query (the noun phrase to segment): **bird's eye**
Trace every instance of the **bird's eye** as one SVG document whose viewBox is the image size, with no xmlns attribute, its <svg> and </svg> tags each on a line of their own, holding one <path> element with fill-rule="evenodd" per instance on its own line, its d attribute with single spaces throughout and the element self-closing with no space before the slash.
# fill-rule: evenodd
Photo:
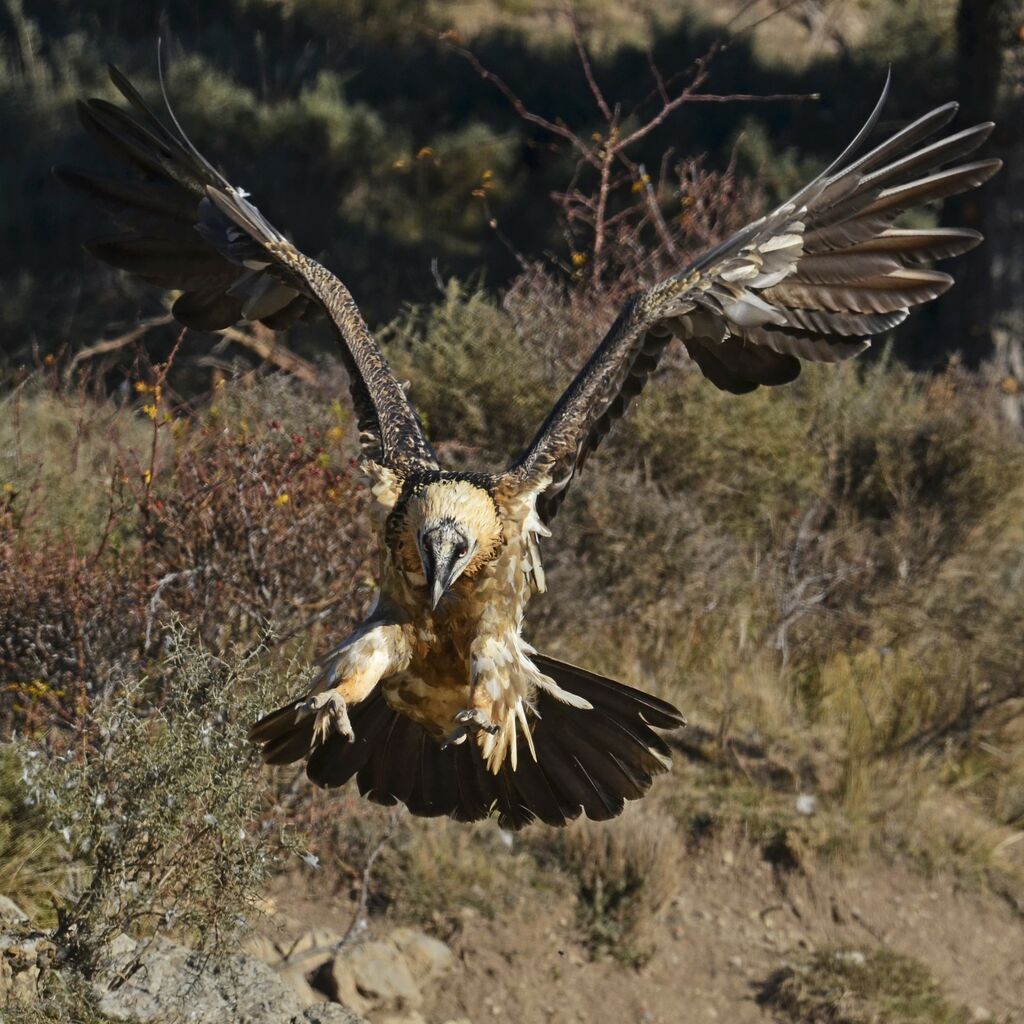
<svg viewBox="0 0 1024 1024">
<path fill-rule="evenodd" d="M 465 542 L 461 542 L 456 546 L 455 551 L 457 557 L 461 558 L 465 556 L 468 550 L 468 546 Z"/>
</svg>

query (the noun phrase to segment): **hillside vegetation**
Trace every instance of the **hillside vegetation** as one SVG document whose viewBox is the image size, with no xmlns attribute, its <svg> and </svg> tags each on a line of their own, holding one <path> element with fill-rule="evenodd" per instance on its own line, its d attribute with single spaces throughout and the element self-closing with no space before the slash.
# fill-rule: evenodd
<svg viewBox="0 0 1024 1024">
<path fill-rule="evenodd" d="M 540 833 L 527 837 L 513 885 L 552 885 L 548 870 L 566 870 L 579 886 L 580 922 L 597 950 L 638 957 L 629 938 L 672 890 L 673 863 L 718 837 L 739 836 L 792 865 L 881 857 L 1022 899 L 1024 852 L 1016 841 L 1024 815 L 1021 655 L 1024 443 L 1001 421 L 999 389 L 966 373 L 919 377 L 885 359 L 874 366 L 812 369 L 793 386 L 736 399 L 721 395 L 683 365 L 665 370 L 586 472 L 546 548 L 551 590 L 531 611 L 530 638 L 541 648 L 659 692 L 683 708 L 692 724 L 674 739 L 678 767 L 653 793 L 648 814 L 600 855 L 587 828 L 552 842 Z M 320 653 L 365 610 L 373 590 L 374 556 L 365 520 L 366 495 L 352 466 L 353 430 L 338 371 L 324 363 L 322 390 L 271 377 L 228 381 L 202 408 L 175 408 L 156 368 L 141 375 L 129 399 L 114 403 L 54 390 L 41 374 L 6 399 L 0 447 L 4 521 L 0 584 L 4 720 L 32 748 L 80 758 L 115 756 L 99 778 L 156 770 L 158 751 L 118 747 L 108 721 L 162 707 L 160 718 L 132 728 L 194 730 L 206 716 L 218 731 L 245 724 L 251 701 L 193 688 L 185 706 L 178 693 L 182 643 L 199 659 L 257 659 L 272 680 L 265 704 L 301 685 L 291 659 Z M 587 325 L 535 281 L 500 303 L 452 284 L 443 302 L 402 318 L 384 336 L 429 425 L 453 461 L 497 462 L 535 422 L 583 337 L 600 329 L 601 312 Z M 381 864 L 378 905 L 435 925 L 466 898 L 491 912 L 512 881 L 488 865 L 486 831 L 403 821 Z M 245 769 L 266 803 L 258 816 L 227 799 L 233 776 L 210 766 L 208 801 L 225 805 L 226 825 L 266 837 L 282 823 L 325 863 L 357 864 L 375 828 L 373 813 L 348 800 L 342 819 L 286 773 Z M 43 913 L 51 894 L 90 921 L 93 904 L 67 903 L 86 847 L 37 832 L 9 791 L 3 869 L 12 895 Z M 44 788 L 58 769 L 37 765 L 32 785 Z M 70 797 L 59 797 L 50 820 L 74 813 Z M 153 902 L 188 898 L 158 887 Z"/>
<path fill-rule="evenodd" d="M 367 805 L 351 791 L 315 792 L 298 769 L 264 769 L 244 737 L 252 718 L 301 688 L 312 663 L 364 616 L 374 597 L 377 557 L 345 376 L 322 331 L 294 332 L 275 350 L 266 331 L 201 336 L 170 325 L 163 297 L 71 254 L 88 228 L 40 168 L 83 153 L 70 105 L 80 93 L 106 93 L 96 24 L 107 14 L 102 44 L 154 96 L 151 13 L 122 5 L 10 2 L 0 56 L 0 115 L 25 142 L 3 169 L 31 200 L 3 210 L 12 245 L 0 257 L 5 386 L 0 405 L 0 887 L 56 939 L 74 976 L 92 977 L 118 935 L 170 937 L 217 957 L 284 911 L 299 920 L 350 914 L 353 936 L 411 922 L 464 949 L 461 973 L 433 1007 L 439 1021 L 492 1013 L 497 991 L 529 1021 L 553 1019 L 554 991 L 581 1020 L 607 997 L 609 1013 L 635 1013 L 650 990 L 685 983 L 677 949 L 705 968 L 692 1004 L 746 1020 L 931 1023 L 984 1019 L 965 1001 L 992 997 L 1005 1022 L 1019 1020 L 1011 950 L 1024 920 L 1024 437 L 1008 412 L 1020 406 L 1016 377 L 938 357 L 959 347 L 922 315 L 906 326 L 943 369 L 925 374 L 908 366 L 905 328 L 850 365 L 808 367 L 795 384 L 736 397 L 719 393 L 673 348 L 645 392 L 588 463 L 543 548 L 550 592 L 531 603 L 527 635 L 536 648 L 666 696 L 690 722 L 669 739 L 675 766 L 622 821 L 508 835 Z M 174 0 L 169 88 L 188 128 L 301 244 L 337 270 L 358 296 L 448 467 L 500 467 L 518 452 L 613 318 L 623 295 L 738 227 L 846 140 L 888 59 L 906 74 L 914 110 L 951 87 L 953 4 L 829 3 L 830 22 L 794 13 L 738 35 L 711 63 L 710 90 L 825 95 L 825 100 L 688 106 L 633 153 L 638 175 L 616 182 L 616 224 L 598 247 L 585 211 L 592 181 L 478 80 L 454 46 L 507 73 L 529 109 L 568 122 L 600 151 L 606 130 L 574 57 L 571 23 L 542 4 L 235 0 L 217 8 Z M 749 3 L 640 4 L 644 19 L 595 0 L 578 5 L 596 70 L 612 96 L 640 99 L 652 85 L 645 46 L 666 72 L 687 67 Z M 27 1021 L 99 1020 L 90 997 L 56 985 Z M 737 936 L 764 954 L 738 966 L 721 952 Z M 653 232 L 644 167 L 662 167 L 653 192 L 664 230 Z M 984 938 L 992 960 L 964 968 Z M 768 932 L 782 911 L 795 930 Z"/>
</svg>

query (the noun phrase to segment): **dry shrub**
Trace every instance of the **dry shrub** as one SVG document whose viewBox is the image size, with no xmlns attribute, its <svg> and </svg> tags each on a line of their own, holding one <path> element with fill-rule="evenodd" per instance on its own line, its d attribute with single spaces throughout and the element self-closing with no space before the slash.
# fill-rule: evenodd
<svg viewBox="0 0 1024 1024">
<path fill-rule="evenodd" d="M 926 968 L 917 961 L 883 947 L 864 951 L 857 949 L 832 949 L 820 951 L 798 965 L 781 969 L 767 981 L 758 998 L 760 1004 L 767 1007 L 782 1020 L 796 1024 L 908 1024 L 967 1024 L 972 1018 L 969 1010 L 948 1004 Z"/>
<path fill-rule="evenodd" d="M 110 561 L 79 553 L 65 537 L 52 538 L 47 544 L 10 534 L 0 542 L 0 720 L 16 721 L 33 731 L 52 721 L 71 726 L 120 679 L 139 665 L 143 632 L 144 585 L 128 560 L 121 571 L 115 571 Z"/>
<path fill-rule="evenodd" d="M 66 861 L 49 821 L 37 803 L 31 799 L 26 782 L 26 769 L 15 747 L 8 744 L 0 744 L 0 891 L 12 899 L 31 918 L 40 923 L 49 923 L 52 916 L 51 900 L 59 891 L 66 878 Z"/>
<path fill-rule="evenodd" d="M 279 380 L 223 390 L 221 400 L 196 416 L 172 415 L 149 390 L 138 401 L 154 415 L 104 407 L 105 431 L 80 414 L 80 397 L 68 398 L 68 421 L 77 418 L 78 459 L 88 464 L 106 511 L 75 532 L 65 528 L 78 501 L 95 510 L 102 502 L 93 494 L 82 500 L 82 480 L 61 485 L 68 452 L 47 447 L 59 397 L 47 393 L 27 401 L 21 425 L 22 456 L 8 453 L 0 467 L 0 478 L 16 474 L 52 481 L 52 503 L 45 488 L 8 491 L 0 551 L 0 716 L 35 729 L 52 720 L 69 724 L 88 713 L 90 701 L 105 699 L 125 676 L 150 667 L 171 617 L 183 615 L 212 649 L 223 653 L 236 644 L 252 644 L 270 627 L 283 643 L 301 643 L 309 656 L 350 627 L 372 597 L 375 545 L 365 519 L 366 496 L 353 469 L 349 415 L 341 406 Z M 137 419 L 145 425 L 146 444 L 138 444 Z"/>
<path fill-rule="evenodd" d="M 658 914 L 676 892 L 684 848 L 683 839 L 673 819 L 642 805 L 630 805 L 621 820 L 611 824 L 581 821 L 541 841 L 544 848 L 576 883 L 577 921 L 592 955 L 607 954 L 634 965 L 641 965 L 651 953 L 647 931 Z"/>
<path fill-rule="evenodd" d="M 179 628 L 170 632 L 166 694 L 155 704 L 144 682 L 127 682 L 116 696 L 93 710 L 88 731 L 76 737 L 75 747 L 63 751 L 19 745 L 29 798 L 80 869 L 67 879 L 70 890 L 62 894 L 55 939 L 65 958 L 86 975 L 96 969 L 109 942 L 122 933 L 150 936 L 164 931 L 183 936 L 204 948 L 219 948 L 251 918 L 263 884 L 283 848 L 260 830 L 268 777 L 253 777 L 257 759 L 246 733 L 253 718 L 280 695 L 277 672 L 260 668 L 254 657 L 219 660 Z"/>
<path fill-rule="evenodd" d="M 337 404 L 308 407 L 298 391 L 289 396 L 290 413 L 303 417 L 301 427 L 267 415 L 266 405 L 282 399 L 273 392 L 288 385 L 269 382 L 255 394 L 240 394 L 233 407 L 216 404 L 199 423 L 183 425 L 176 437 L 172 461 L 160 470 L 151 493 L 140 496 L 142 553 L 151 594 L 147 611 L 147 634 L 152 638 L 154 618 L 171 610 L 197 624 L 205 641 L 219 651 L 250 638 L 266 626 L 286 637 L 300 635 L 314 647 L 326 624 L 335 633 L 346 630 L 372 596 L 375 547 L 366 524 L 366 500 L 353 465 L 346 415 Z"/>
</svg>

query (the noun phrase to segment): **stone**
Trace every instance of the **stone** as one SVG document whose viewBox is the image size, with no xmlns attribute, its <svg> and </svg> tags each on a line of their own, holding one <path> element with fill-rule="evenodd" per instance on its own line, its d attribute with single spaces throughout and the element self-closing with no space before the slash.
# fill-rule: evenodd
<svg viewBox="0 0 1024 1024">
<path fill-rule="evenodd" d="M 341 950 L 328 969 L 328 983 L 333 997 L 339 1002 L 359 1012 L 365 1012 L 371 1009 L 386 1009 L 407 1010 L 417 1009 L 423 1002 L 423 996 L 404 957 L 392 942 L 370 941 Z"/>
<path fill-rule="evenodd" d="M 805 816 L 812 816 L 816 813 L 817 807 L 817 802 L 816 797 L 812 794 L 806 793 L 802 793 L 797 796 L 795 804 L 795 808 L 798 814 Z"/>
<path fill-rule="evenodd" d="M 342 940 L 342 936 L 332 930 L 324 928 L 314 928 L 305 932 L 292 942 L 280 942 L 276 944 L 279 951 L 279 955 L 301 965 L 304 972 L 308 975 L 330 961 L 336 954 L 336 948 Z"/>
<path fill-rule="evenodd" d="M 235 954 L 219 958 L 206 957 L 161 937 L 136 943 L 123 936 L 116 944 L 115 953 L 94 986 L 99 1012 L 115 1020 L 144 1024 L 174 1019 L 186 1024 L 222 1024 L 225 1020 L 238 1024 L 284 1024 L 294 1019 L 303 1020 L 304 1004 L 269 966 L 250 956 Z M 111 990 L 108 983 L 135 965 L 137 959 L 140 965 L 119 988 Z"/>
<path fill-rule="evenodd" d="M 300 964 L 295 966 L 274 971 L 280 979 L 298 998 L 305 1009 L 326 1002 L 327 996 L 317 991 L 310 982 L 307 975 Z"/>
<path fill-rule="evenodd" d="M 428 1024 L 427 1020 L 423 1016 L 419 1011 L 413 1011 L 409 1014 L 389 1015 L 377 1018 L 375 1024 Z"/>
<path fill-rule="evenodd" d="M 253 957 L 271 966 L 275 966 L 281 959 L 281 951 L 273 940 L 264 935 L 256 933 L 251 933 L 243 938 L 240 944 L 241 951 L 245 954 Z"/>
<path fill-rule="evenodd" d="M 9 930 L 0 930 L 0 1008 L 35 1004 L 38 1000 L 37 982 L 41 972 L 51 965 L 55 957 L 55 945 L 43 934 L 32 930 L 27 924 L 18 925 L 14 923 Z"/>
<path fill-rule="evenodd" d="M 858 967 L 866 965 L 866 957 L 864 953 L 858 950 L 848 950 L 846 951 L 840 951 L 835 953 L 835 959 L 843 963 L 847 963 Z"/>
<path fill-rule="evenodd" d="M 301 1021 L 311 1024 L 367 1024 L 366 1020 L 349 1008 L 336 1003 L 320 1003 L 319 1005 L 310 1007 L 305 1010 Z"/>
<path fill-rule="evenodd" d="M 317 991 L 310 982 L 310 978 L 335 955 L 333 947 L 342 939 L 339 934 L 328 929 L 315 928 L 302 933 L 297 939 L 281 937 L 274 939 L 262 934 L 254 934 L 246 937 L 241 944 L 243 952 L 254 957 L 273 968 L 278 977 L 299 997 L 304 1008 L 326 1001 L 327 996 Z"/>
<path fill-rule="evenodd" d="M 394 930 L 389 936 L 389 941 L 394 944 L 403 955 L 416 982 L 422 986 L 432 983 L 449 972 L 455 965 L 456 957 L 447 945 L 436 938 L 416 929 L 402 927 Z"/>
</svg>

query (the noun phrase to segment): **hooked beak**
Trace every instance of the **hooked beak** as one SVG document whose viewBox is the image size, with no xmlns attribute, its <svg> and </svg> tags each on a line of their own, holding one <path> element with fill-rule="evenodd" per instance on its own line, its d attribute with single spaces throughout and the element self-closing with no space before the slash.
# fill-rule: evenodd
<svg viewBox="0 0 1024 1024">
<path fill-rule="evenodd" d="M 458 564 L 461 556 L 458 551 L 459 546 L 465 544 L 464 539 L 456 530 L 439 528 L 430 531 L 423 536 L 421 546 L 421 557 L 431 601 L 431 609 L 436 609 L 439 603 L 459 574 Z"/>
</svg>

